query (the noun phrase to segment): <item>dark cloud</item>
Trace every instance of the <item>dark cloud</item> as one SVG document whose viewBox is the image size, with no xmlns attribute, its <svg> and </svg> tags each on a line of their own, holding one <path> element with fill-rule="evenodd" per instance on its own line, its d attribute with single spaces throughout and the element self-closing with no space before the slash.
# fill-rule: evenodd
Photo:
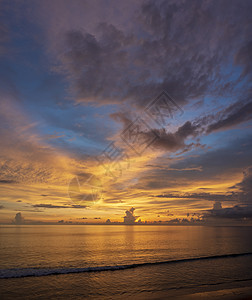
<svg viewBox="0 0 252 300">
<path fill-rule="evenodd" d="M 252 108 L 248 95 L 249 85 L 239 85 L 244 76 L 248 73 L 247 63 L 250 59 L 249 50 L 251 45 L 247 41 L 249 37 L 250 19 L 247 9 L 251 7 L 250 1 L 244 1 L 242 8 L 236 1 L 216 3 L 197 1 L 190 2 L 150 1 L 143 4 L 138 13 L 138 21 L 134 20 L 135 24 L 135 32 L 119 29 L 113 25 L 105 23 L 99 25 L 93 34 L 80 30 L 69 30 L 65 36 L 65 52 L 60 55 L 61 65 L 58 70 L 66 73 L 72 85 L 72 89 L 80 102 L 95 102 L 101 104 L 130 102 L 137 106 L 143 107 L 152 99 L 165 89 L 182 105 L 192 99 L 202 100 L 206 95 L 214 97 L 233 96 L 239 100 L 220 111 L 192 122 L 187 122 L 175 132 L 154 128 L 149 131 L 142 131 L 139 136 L 141 140 L 147 141 L 154 137 L 159 137 L 150 145 L 155 148 L 171 152 L 181 151 L 182 154 L 196 148 L 204 148 L 197 138 L 201 135 L 216 131 L 229 129 L 239 124 L 250 120 Z M 132 117 L 128 112 L 111 113 L 111 118 L 122 123 L 124 129 L 130 124 Z M 228 76 L 224 68 L 229 66 L 231 60 L 243 67 L 243 76 L 236 70 L 237 76 Z M 185 141 L 190 138 L 194 140 L 189 143 Z"/>
<path fill-rule="evenodd" d="M 165 129 L 155 130 L 154 130 L 157 135 L 158 135 L 158 139 L 151 146 L 170 151 L 176 151 L 182 149 L 186 150 L 185 149 L 189 150 L 190 149 L 194 146 L 200 146 L 200 144 L 191 143 L 190 145 L 185 144 L 185 140 L 190 137 L 194 137 L 198 135 L 198 126 L 194 126 L 191 122 L 187 121 L 185 124 L 178 128 L 176 132 L 174 133 L 167 132 Z"/>
<path fill-rule="evenodd" d="M 139 216 L 135 216 L 134 213 L 135 208 L 131 207 L 133 208 L 129 208 L 131 209 L 125 211 L 125 215 L 126 214 L 123 218 L 124 218 L 124 224 L 134 224 L 137 219 L 138 217 L 139 219 Z"/>
<path fill-rule="evenodd" d="M 209 2 L 205 1 L 175 1 L 150 1 L 144 3 L 140 9 L 137 18 L 133 20 L 135 25 L 134 32 L 128 32 L 110 24 L 104 23 L 100 24 L 94 34 L 79 30 L 68 31 L 65 36 L 65 52 L 60 55 L 61 65 L 59 69 L 67 74 L 72 83 L 72 87 L 77 94 L 79 101 L 88 102 L 96 102 L 102 104 L 120 102 L 129 100 L 141 106 L 165 89 L 182 104 L 190 99 L 202 97 L 206 95 L 222 95 L 232 92 L 237 83 L 235 79 L 224 73 L 223 68 L 234 60 L 246 70 L 249 55 L 250 43 L 244 46 L 250 36 L 251 24 L 249 11 L 251 11 L 252 5 L 250 1 L 243 1 L 242 6 L 236 1 Z"/>
<path fill-rule="evenodd" d="M 235 185 L 236 188 L 240 188 L 240 192 L 233 193 L 233 195 L 236 199 L 237 204 L 231 207 L 223 208 L 221 203 L 222 199 L 217 197 L 213 205 L 213 209 L 209 210 L 204 214 L 204 218 L 207 220 L 210 218 L 224 219 L 247 220 L 252 220 L 252 168 L 250 167 L 244 171 L 244 176 L 243 180 L 239 183 Z"/>
<path fill-rule="evenodd" d="M 123 133 L 127 140 L 133 141 L 133 147 L 137 152 L 141 152 L 141 147 L 144 143 L 146 145 L 150 144 L 151 148 L 154 148 L 172 152 L 175 152 L 179 150 L 186 152 L 196 147 L 205 147 L 198 142 L 186 144 L 186 139 L 191 138 L 197 137 L 200 133 L 201 129 L 199 124 L 194 124 L 189 121 L 186 122 L 181 126 L 174 132 L 170 132 L 164 128 L 158 129 L 156 128 L 150 129 L 146 127 L 146 123 L 134 121 L 135 122 L 130 122 L 128 115 L 125 113 L 117 113 L 112 115 L 113 118 L 123 124 Z M 137 126 L 138 126 L 137 131 L 134 131 Z M 132 138 L 134 133 L 136 135 Z"/>
<path fill-rule="evenodd" d="M 87 206 L 86 205 L 82 205 L 78 204 L 80 205 L 73 205 L 69 208 L 87 208 Z"/>
<path fill-rule="evenodd" d="M 174 209 L 179 207 L 180 206 L 184 207 L 188 207 L 196 209 L 206 209 L 210 206 L 208 205 L 202 201 L 201 200 L 203 199 L 179 199 L 165 200 L 157 199 L 159 200 L 154 200 L 148 201 L 148 204 L 157 206 L 160 208 L 167 209 L 168 207 Z"/>
<path fill-rule="evenodd" d="M 193 193 L 177 194 L 167 193 L 169 194 L 165 194 L 154 196 L 157 197 L 161 198 L 180 199 L 196 199 L 212 201 L 238 201 L 238 197 L 235 193 L 227 194 L 223 194 L 205 193 Z"/>
<path fill-rule="evenodd" d="M 19 213 L 17 213 L 13 221 L 14 224 L 19 225 L 24 223 L 24 219 L 20 211 Z"/>
<path fill-rule="evenodd" d="M 42 208 L 69 208 L 69 206 L 56 205 L 48 204 L 37 204 L 33 205 L 33 207 Z"/>
<path fill-rule="evenodd" d="M 166 222 L 170 224 L 180 224 L 181 219 L 177 218 L 173 219 L 170 219 L 172 220 L 166 221 Z"/>
<path fill-rule="evenodd" d="M 218 210 L 222 209 L 222 205 L 220 201 L 215 201 L 215 203 L 213 205 L 213 210 Z"/>
<path fill-rule="evenodd" d="M 235 137 L 228 141 L 228 143 L 224 140 L 218 140 L 217 149 L 210 149 L 206 152 L 202 151 L 199 155 L 186 157 L 182 160 L 178 160 L 171 163 L 170 168 L 181 169 L 189 168 L 187 166 L 192 166 L 196 167 L 201 166 L 202 170 L 201 172 L 190 172 L 190 177 L 184 172 L 178 172 L 167 169 L 153 169 L 153 177 L 166 178 L 167 182 L 176 180 L 180 181 L 187 180 L 190 182 L 198 182 L 205 180 L 219 179 L 224 178 L 226 173 L 240 173 L 247 168 L 248 165 L 252 165 L 252 140 L 250 135 L 247 136 L 242 138 Z M 204 187 L 203 183 L 201 187 Z M 161 160 L 160 164 L 162 164 Z"/>
<path fill-rule="evenodd" d="M 244 177 L 242 181 L 235 186 L 241 189 L 239 190 L 241 191 L 239 194 L 240 200 L 242 203 L 252 205 L 252 167 L 248 167 L 244 172 Z"/>
<path fill-rule="evenodd" d="M 242 175 L 243 170 L 246 170 L 248 165 L 252 165 L 252 140 L 250 135 L 240 138 L 229 138 L 228 142 L 223 139 L 219 140 L 215 148 L 207 151 L 202 151 L 195 153 L 198 155 L 190 155 L 177 159 L 170 159 L 168 155 L 156 159 L 146 170 L 142 172 L 133 188 L 136 190 L 142 190 L 146 191 L 151 190 L 153 195 L 153 190 L 157 190 L 156 196 L 160 196 L 159 200 L 171 197 L 178 198 L 181 196 L 187 201 L 193 199 L 212 201 L 216 200 L 234 203 L 239 203 L 242 194 L 233 193 L 231 188 L 225 194 L 221 194 L 212 193 L 211 190 L 202 193 L 202 191 L 184 194 L 181 185 L 183 188 L 193 186 L 205 189 L 210 184 L 214 185 L 228 180 L 230 173 L 237 177 Z M 170 189 L 177 189 L 178 192 L 169 193 Z M 167 192 L 160 194 L 159 188 Z M 245 202 L 245 192 L 243 196 Z M 239 186 L 235 186 L 234 188 L 239 188 Z M 159 201 L 154 204 L 158 205 Z M 177 171 L 182 169 L 182 172 Z"/>
<path fill-rule="evenodd" d="M 14 180 L 0 180 L 0 184 L 12 184 L 17 182 Z"/>
<path fill-rule="evenodd" d="M 205 214 L 205 218 L 210 218 L 229 219 L 234 219 L 238 220 L 247 219 L 252 219 L 252 206 L 248 206 L 244 207 L 243 206 L 235 205 L 236 206 L 225 208 L 221 208 L 221 207 L 217 209 L 215 207 L 214 209 L 207 211 L 209 212 Z"/>
<path fill-rule="evenodd" d="M 222 130 L 229 129 L 239 124 L 247 121 L 252 119 L 252 102 L 247 103 L 241 107 L 241 103 L 239 102 L 224 111 L 228 113 L 226 115 L 224 114 L 220 120 L 214 123 L 209 125 L 207 129 L 207 133 L 210 133 L 218 130 Z M 227 112 L 232 109 L 233 107 L 233 111 L 230 113 Z"/>
<path fill-rule="evenodd" d="M 251 78 L 252 64 L 252 41 L 250 41 L 240 48 L 236 55 L 234 59 L 235 63 L 240 65 L 244 68 L 243 75 L 248 75 L 249 73 Z"/>
<path fill-rule="evenodd" d="M 82 205 L 73 205 L 69 206 L 61 205 L 43 204 L 36 204 L 31 206 L 34 206 L 32 207 L 39 208 L 85 208 L 88 206 Z"/>
<path fill-rule="evenodd" d="M 215 131 L 226 130 L 244 122 L 251 120 L 252 116 L 252 103 L 244 99 L 244 101 L 239 101 L 215 113 L 192 121 L 188 121 L 178 128 L 176 132 L 169 132 L 166 128 L 159 129 L 153 128 L 148 131 L 144 127 L 138 131 L 135 147 L 138 147 L 137 141 L 142 144 L 144 140 L 146 144 L 155 137 L 156 137 L 155 141 L 151 145 L 151 147 L 168 151 L 175 152 L 179 150 L 183 153 L 199 147 L 203 149 L 206 146 L 199 143 L 199 139 L 202 135 L 211 133 Z M 130 121 L 130 114 L 121 112 L 112 114 L 111 117 L 123 124 L 123 129 L 124 131 L 135 123 Z M 188 138 L 196 140 L 188 144 L 185 142 Z"/>
<path fill-rule="evenodd" d="M 161 211 L 157 213 L 160 215 L 171 216 L 175 215 L 168 210 L 167 211 Z"/>
</svg>

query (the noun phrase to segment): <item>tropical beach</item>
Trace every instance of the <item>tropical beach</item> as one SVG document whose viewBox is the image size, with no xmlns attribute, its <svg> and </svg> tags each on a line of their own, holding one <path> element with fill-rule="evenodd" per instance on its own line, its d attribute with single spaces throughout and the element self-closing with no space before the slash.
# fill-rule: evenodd
<svg viewBox="0 0 252 300">
<path fill-rule="evenodd" d="M 252 299 L 252 231 L 252 85 L 252 41 L 251 0 L 58 0 L 0 0 L 0 299 L 225 299 Z"/>
</svg>

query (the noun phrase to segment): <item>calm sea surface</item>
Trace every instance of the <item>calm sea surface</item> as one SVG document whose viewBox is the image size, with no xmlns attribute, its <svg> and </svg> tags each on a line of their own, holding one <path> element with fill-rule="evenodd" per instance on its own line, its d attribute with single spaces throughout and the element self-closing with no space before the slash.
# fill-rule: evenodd
<svg viewBox="0 0 252 300">
<path fill-rule="evenodd" d="M 28 299 L 71 298 L 80 299 L 85 297 L 92 298 L 109 298 L 159 299 L 185 294 L 192 290 L 201 291 L 227 286 L 230 288 L 248 286 L 252 284 L 252 227 L 157 226 L 124 226 L 82 225 L 30 226 L 0 226 L 0 282 L 2 299 Z"/>
</svg>

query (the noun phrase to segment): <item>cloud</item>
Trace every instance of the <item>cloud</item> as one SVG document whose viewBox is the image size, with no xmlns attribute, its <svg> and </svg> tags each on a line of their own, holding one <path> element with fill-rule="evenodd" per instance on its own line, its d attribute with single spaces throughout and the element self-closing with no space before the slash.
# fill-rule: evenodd
<svg viewBox="0 0 252 300">
<path fill-rule="evenodd" d="M 164 128 L 158 129 L 154 128 L 148 131 L 145 130 L 140 127 L 137 137 L 137 141 L 135 147 L 137 147 L 137 142 L 141 143 L 146 140 L 146 144 L 155 137 L 157 137 L 150 147 L 173 152 L 180 150 L 181 154 L 196 148 L 200 148 L 204 149 L 205 145 L 199 144 L 199 138 L 204 135 L 217 131 L 221 131 L 230 129 L 244 122 L 246 122 L 252 119 L 252 102 L 248 102 L 246 99 L 242 101 L 238 101 L 219 111 L 203 117 L 197 118 L 192 121 L 187 121 L 174 132 L 170 132 Z M 126 130 L 130 123 L 130 114 L 121 112 L 119 113 L 114 113 L 110 116 L 115 120 L 123 124 L 123 130 Z M 196 140 L 195 142 L 185 143 L 188 138 Z"/>
<path fill-rule="evenodd" d="M 158 129 L 154 128 L 146 131 L 146 129 L 140 127 L 134 147 L 138 147 L 137 142 L 141 143 L 145 140 L 148 144 L 148 141 L 154 140 L 150 147 L 171 152 L 181 151 L 181 154 L 196 148 L 200 148 L 204 149 L 205 145 L 199 144 L 199 137 L 217 131 L 221 131 L 230 129 L 240 124 L 248 121 L 252 119 L 252 102 L 248 102 L 246 99 L 243 101 L 238 101 L 219 111 L 209 115 L 196 119 L 193 121 L 187 121 L 174 132 L 170 132 L 164 128 Z M 113 119 L 122 123 L 124 131 L 130 124 L 129 114 L 120 112 L 122 113 L 115 113 L 111 115 Z M 189 138 L 196 141 L 188 144 L 185 142 Z"/>
<path fill-rule="evenodd" d="M 241 176 L 242 171 L 247 168 L 247 166 L 252 164 L 252 144 L 250 135 L 246 135 L 245 137 L 239 137 L 235 136 L 227 141 L 222 138 L 217 140 L 215 147 L 206 151 L 202 151 L 196 155 L 187 156 L 182 159 L 171 161 L 171 162 L 166 171 L 167 162 L 164 157 L 156 162 L 165 167 L 161 169 L 156 167 L 152 169 L 152 180 L 159 182 L 163 180 L 159 180 L 165 178 L 168 186 L 170 187 L 170 182 L 181 182 L 182 186 L 187 180 L 187 183 L 198 186 L 202 188 L 208 187 L 211 183 L 223 181 L 221 182 L 223 183 L 236 174 L 237 178 Z M 193 167 L 201 166 L 202 170 L 201 172 L 190 172 L 190 177 L 186 171 L 180 172 L 171 170 L 168 168 L 181 169 L 189 168 L 187 166 L 195 166 Z M 237 179 L 231 179 L 231 182 L 237 182 Z M 207 186 L 206 186 L 205 182 L 208 182 Z M 163 186 L 165 189 L 165 183 Z"/>
<path fill-rule="evenodd" d="M 245 63 L 249 58 L 249 51 L 250 43 L 246 44 L 250 34 L 250 19 L 251 1 L 244 1 L 242 7 L 235 1 L 217 3 L 202 1 L 185 2 L 181 1 L 149 1 L 140 3 L 135 16 L 130 16 L 134 25 L 134 30 L 113 24 L 113 18 L 109 20 L 111 24 L 97 20 L 97 27 L 89 32 L 88 24 L 83 23 L 82 27 L 87 29 L 81 30 L 73 24 L 69 26 L 64 35 L 64 46 L 60 45 L 61 51 L 58 57 L 59 62 L 58 71 L 65 73 L 72 85 L 72 91 L 76 94 L 78 101 L 86 103 L 95 102 L 100 104 L 129 102 L 133 101 L 135 105 L 141 106 L 165 89 L 180 103 L 185 103 L 191 99 L 203 97 L 208 94 L 214 96 L 227 94 L 232 95 L 233 90 L 238 84 L 236 79 L 224 72 L 223 68 L 235 60 L 244 70 L 248 67 Z M 122 2 L 115 3 L 117 10 L 121 8 Z M 204 38 L 207 31 L 208 39 Z"/>
<path fill-rule="evenodd" d="M 247 103 L 244 105 L 240 102 L 239 102 L 234 105 L 230 106 L 227 110 L 226 108 L 224 114 L 220 120 L 214 123 L 209 125 L 206 132 L 209 133 L 219 130 L 224 130 L 229 129 L 241 123 L 248 121 L 252 119 L 252 102 Z M 233 107 L 233 111 L 229 114 L 228 111 Z M 226 115 L 225 112 L 226 112 L 228 113 Z"/>
<path fill-rule="evenodd" d="M 56 209 L 61 208 L 85 208 L 88 206 L 82 205 L 73 205 L 69 206 L 61 205 L 43 204 L 36 204 L 32 205 L 33 207 L 38 208 L 58 208 Z"/>
<path fill-rule="evenodd" d="M 240 188 L 240 194 L 239 192 L 240 201 L 245 204 L 250 205 L 252 205 L 252 167 L 248 167 L 244 172 L 244 177 L 242 181 L 240 183 L 236 184 L 236 187 Z"/>
<path fill-rule="evenodd" d="M 79 205 L 76 204 L 74 205 L 72 205 L 71 208 L 86 208 L 89 206 L 83 205 L 77 204 Z"/>
<path fill-rule="evenodd" d="M 130 112 L 118 112 L 110 114 L 110 117 L 114 120 L 123 124 L 123 127 L 124 129 L 128 127 L 132 121 L 132 118 Z"/>
<path fill-rule="evenodd" d="M 19 225 L 24 223 L 24 219 L 20 211 L 19 213 L 17 213 L 13 222 L 14 224 Z"/>
<path fill-rule="evenodd" d="M 180 224 L 181 220 L 182 219 L 176 218 L 174 219 L 170 219 L 172 220 L 166 221 L 166 222 L 170 224 Z"/>
<path fill-rule="evenodd" d="M 139 126 L 134 139 L 134 145 L 133 145 L 136 149 L 141 148 L 140 144 L 141 146 L 144 142 L 147 146 L 152 140 L 151 148 L 155 149 L 168 151 L 175 152 L 179 150 L 186 151 L 190 150 L 194 147 L 203 147 L 199 142 L 194 143 L 186 144 L 186 140 L 189 138 L 194 138 L 198 136 L 202 130 L 199 124 L 194 124 L 189 121 L 185 122 L 182 126 L 178 127 L 175 132 L 170 132 L 164 128 L 159 129 L 155 128 L 150 129 L 145 127 L 144 123 L 134 122 L 130 122 L 130 114 L 121 112 L 112 114 L 111 117 L 118 122 L 122 123 L 123 127 L 122 132 L 125 132 L 130 135 L 130 130 L 135 129 L 136 126 Z"/>
<path fill-rule="evenodd" d="M 243 72 L 242 76 L 250 75 L 251 78 L 252 64 L 252 55 L 251 57 L 252 49 L 252 42 L 250 39 L 250 41 L 244 44 L 239 50 L 235 56 L 234 60 L 236 64 L 242 65 L 244 69 Z"/>
<path fill-rule="evenodd" d="M 213 210 L 218 210 L 222 209 L 222 206 L 220 201 L 215 201 L 215 203 L 213 205 Z"/>
<path fill-rule="evenodd" d="M 229 194 L 225 194 L 205 193 L 188 193 L 180 194 L 182 193 L 175 194 L 169 193 L 167 194 L 163 194 L 155 196 L 156 197 L 162 198 L 181 199 L 196 199 L 212 201 L 218 201 L 218 203 L 220 203 L 219 201 L 229 201 L 227 202 L 233 201 L 237 201 L 238 199 L 237 195 L 233 193 Z"/>
<path fill-rule="evenodd" d="M 251 219 L 252 221 L 252 209 L 251 205 L 249 208 L 248 206 L 244 207 L 239 205 L 234 205 L 236 206 L 225 208 L 221 208 L 217 209 L 215 208 L 211 210 L 209 210 L 209 213 L 206 213 L 205 216 L 206 219 L 210 218 L 227 219 L 237 219 L 235 220 Z"/>
<path fill-rule="evenodd" d="M 196 144 L 192 143 L 188 145 L 186 143 L 185 145 L 185 140 L 189 137 L 194 137 L 198 135 L 198 126 L 194 126 L 191 122 L 187 121 L 187 122 L 177 129 L 178 130 L 174 133 L 167 132 L 165 129 L 155 130 L 154 130 L 159 137 L 153 144 L 153 147 L 158 147 L 156 148 L 161 149 L 169 151 L 176 151 L 182 149 L 187 149 L 187 150 L 192 148 L 192 146 L 200 146 L 200 144 Z"/>
<path fill-rule="evenodd" d="M 64 168 L 64 163 L 60 166 L 59 160 L 62 160 L 62 156 L 58 153 L 50 146 L 44 142 L 42 137 L 38 133 L 35 128 L 35 125 L 23 111 L 15 97 L 1 95 L 1 88 L 0 90 L 0 107 L 1 127 L 0 131 L 1 145 L 0 184 L 45 182 L 61 181 L 60 175 L 57 180 L 56 177 L 57 170 Z"/>
<path fill-rule="evenodd" d="M 16 181 L 12 180 L 6 180 L 2 179 L 1 181 L 0 179 L 0 184 L 9 184 L 16 183 Z"/>
<path fill-rule="evenodd" d="M 23 184 L 32 184 L 36 183 L 62 185 L 66 186 L 70 178 L 77 173 L 84 173 L 83 169 L 88 167 L 85 155 L 80 158 L 73 154 L 59 147 L 50 145 L 39 130 L 38 122 L 32 122 L 31 118 L 20 105 L 18 98 L 4 95 L 1 94 L 1 87 L 0 89 L 0 128 L 1 150 L 0 173 L 0 185 Z"/>
<path fill-rule="evenodd" d="M 42 208 L 69 208 L 69 206 L 56 205 L 48 204 L 34 204 L 33 207 Z"/>
<path fill-rule="evenodd" d="M 244 177 L 242 181 L 234 186 L 236 188 L 240 188 L 240 191 L 233 193 L 233 194 L 236 199 L 237 204 L 231 207 L 227 207 L 223 208 L 221 202 L 221 197 L 213 203 L 213 209 L 209 210 L 204 214 L 204 218 L 207 220 L 210 218 L 225 219 L 248 220 L 252 220 L 252 183 L 252 168 L 250 167 L 244 171 Z"/>
<path fill-rule="evenodd" d="M 124 224 L 134 224 L 137 219 L 138 217 L 139 219 L 139 216 L 135 216 L 134 213 L 135 208 L 131 207 L 133 208 L 129 208 L 131 209 L 125 211 L 126 216 L 122 217 L 124 218 Z"/>
</svg>

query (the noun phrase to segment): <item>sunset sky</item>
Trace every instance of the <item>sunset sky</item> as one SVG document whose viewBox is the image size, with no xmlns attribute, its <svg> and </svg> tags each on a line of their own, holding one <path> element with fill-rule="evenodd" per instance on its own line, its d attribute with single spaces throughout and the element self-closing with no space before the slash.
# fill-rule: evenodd
<svg viewBox="0 0 252 300">
<path fill-rule="evenodd" d="M 67 221 L 95 223 L 104 222 L 108 219 L 112 222 L 123 222 L 126 209 L 129 217 L 143 222 L 176 223 L 184 219 L 194 223 L 205 221 L 210 222 L 246 223 L 252 221 L 252 134 L 251 130 L 252 106 L 251 98 L 252 44 L 252 1 L 171 1 L 80 1 L 52 0 L 0 1 L 0 223 L 11 223 L 17 213 L 21 213 L 21 221 L 26 223 Z M 140 134 L 133 138 L 133 146 L 127 144 L 129 129 L 140 123 Z M 150 116 L 148 108 L 152 103 L 161 115 L 162 124 Z M 104 161 L 104 155 L 112 144 L 118 151 L 113 159 Z M 164 99 L 171 110 L 169 117 L 165 107 L 159 103 Z"/>
</svg>

